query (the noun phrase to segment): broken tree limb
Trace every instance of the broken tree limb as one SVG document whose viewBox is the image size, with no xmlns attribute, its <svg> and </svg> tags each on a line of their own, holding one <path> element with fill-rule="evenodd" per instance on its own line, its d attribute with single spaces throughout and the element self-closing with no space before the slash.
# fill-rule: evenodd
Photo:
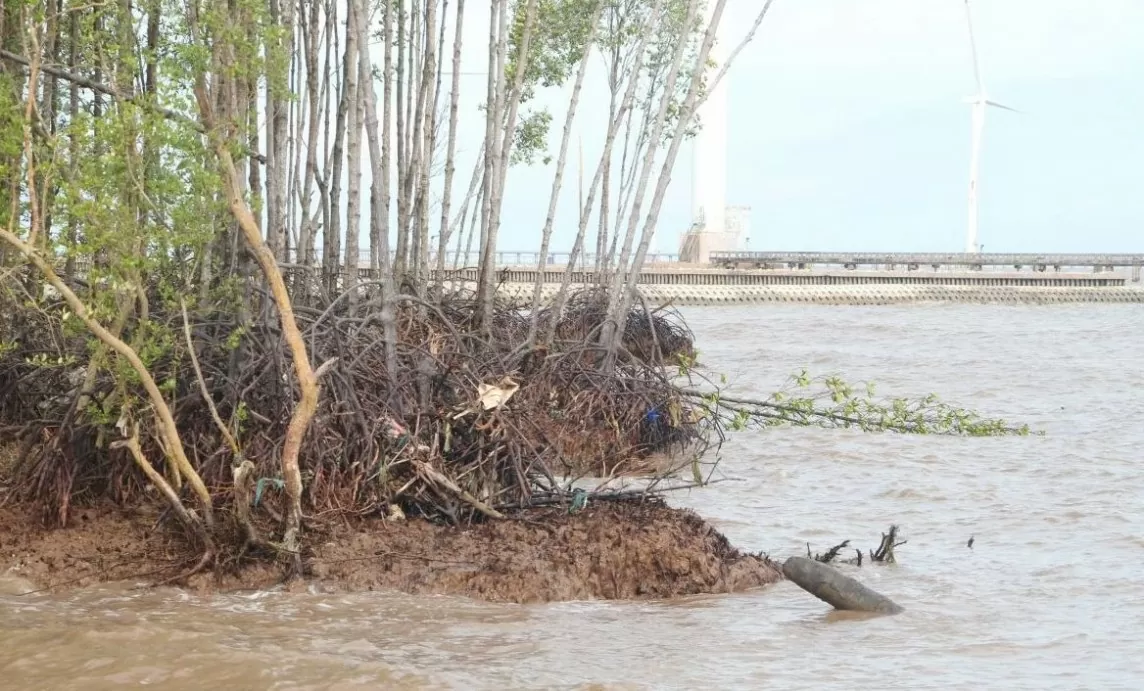
<svg viewBox="0 0 1144 691">
<path fill-rule="evenodd" d="M 236 518 L 243 527 L 246 535 L 246 546 L 265 544 L 253 523 L 250 508 L 255 485 L 255 464 L 249 460 L 244 460 L 238 465 L 233 468 L 234 511 Z"/>
<path fill-rule="evenodd" d="M 882 538 L 878 549 L 870 553 L 871 559 L 876 562 L 891 563 L 896 563 L 894 549 L 898 546 L 904 545 L 907 541 L 897 541 L 899 526 L 891 525 L 888 533 L 882 534 Z"/>
<path fill-rule="evenodd" d="M 445 475 L 439 472 L 427 463 L 415 459 L 413 462 L 419 473 L 433 482 L 453 492 L 479 512 L 493 519 L 505 519 L 504 515 L 495 509 L 482 502 L 460 487 Z"/>
<path fill-rule="evenodd" d="M 836 569 L 824 563 L 802 557 L 791 557 L 783 564 L 783 573 L 786 578 L 814 596 L 840 610 L 894 614 L 901 613 L 904 609 L 888 598 L 872 590 L 855 579 L 845 575 Z"/>
</svg>

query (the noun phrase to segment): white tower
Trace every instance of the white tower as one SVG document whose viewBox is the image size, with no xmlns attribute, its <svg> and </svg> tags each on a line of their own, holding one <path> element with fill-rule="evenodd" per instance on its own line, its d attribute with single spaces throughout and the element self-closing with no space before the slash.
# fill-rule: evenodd
<svg viewBox="0 0 1144 691">
<path fill-rule="evenodd" d="M 726 87 L 730 75 L 729 71 L 712 90 L 698 110 L 701 128 L 693 142 L 693 220 L 700 231 L 708 233 L 723 233 L 726 229 L 727 114 L 728 108 Z M 712 80 L 726 60 L 723 24 L 721 21 L 710 54 L 710 59 L 716 66 L 708 72 Z M 704 28 L 710 24 L 713 2 L 707 2 Z"/>
</svg>

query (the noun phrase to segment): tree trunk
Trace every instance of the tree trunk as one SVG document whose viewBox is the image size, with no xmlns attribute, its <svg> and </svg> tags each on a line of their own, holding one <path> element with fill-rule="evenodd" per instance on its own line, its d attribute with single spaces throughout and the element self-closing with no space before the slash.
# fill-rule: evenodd
<svg viewBox="0 0 1144 691">
<path fill-rule="evenodd" d="M 322 221 L 320 229 L 323 234 L 323 253 L 320 263 L 315 251 L 315 262 L 323 266 L 327 255 L 325 246 L 329 243 L 330 230 L 333 223 L 333 201 L 331 192 L 333 159 L 331 142 L 338 136 L 332 133 L 335 117 L 335 98 L 340 103 L 340 74 L 336 64 L 339 54 L 336 15 L 337 0 L 327 0 L 325 7 L 325 45 L 322 74 L 323 106 L 323 124 L 322 165 L 320 177 L 316 180 L 321 195 L 322 203 Z M 310 273 L 311 277 L 322 277 L 322 272 L 316 269 Z M 315 245 L 318 232 L 316 227 L 315 232 Z"/>
<path fill-rule="evenodd" d="M 78 46 L 79 38 L 79 12 L 72 9 L 69 13 L 69 51 L 68 66 L 73 73 L 77 72 L 79 50 Z M 79 112 L 79 87 L 73 80 L 69 86 L 69 95 L 68 116 L 69 122 L 75 123 Z M 76 170 L 80 164 L 79 142 L 74 128 L 69 135 L 69 159 L 72 170 Z M 78 241 L 78 215 L 69 215 L 68 222 L 66 243 L 69 248 L 74 248 Z M 75 277 L 76 265 L 75 252 L 68 252 L 63 276 L 70 281 Z M 3 265 L 2 256 L 0 256 L 0 265 Z"/>
<path fill-rule="evenodd" d="M 624 116 L 632 107 L 638 82 L 638 68 L 634 68 L 630 76 L 619 111 L 609 125 L 605 140 L 604 149 L 588 190 L 588 195 L 581 212 L 578 230 L 569 258 L 569 265 L 574 264 L 583 246 L 587 225 L 604 169 L 613 154 L 614 143 Z M 642 56 L 651 37 L 660 25 L 660 15 L 664 0 L 658 0 L 646 17 L 640 31 L 635 52 L 636 57 Z M 554 336 L 555 326 L 563 310 L 570 289 L 571 271 L 565 271 L 552 311 L 554 316 L 548 325 L 545 341 L 551 341 Z"/>
<path fill-rule="evenodd" d="M 426 168 L 425 133 L 429 92 L 432 74 L 426 74 L 427 61 L 418 62 L 419 53 L 418 48 L 422 43 L 431 44 L 421 30 L 419 7 L 415 1 L 411 14 L 410 51 L 411 56 L 409 98 L 406 111 L 408 139 L 405 143 L 407 155 L 405 174 L 399 185 L 399 191 L 406 214 L 401 231 L 409 237 L 409 255 L 407 260 L 412 266 L 409 277 L 419 295 L 423 296 L 422 263 L 424 245 L 421 229 L 420 201 L 417 196 L 421 189 L 421 180 L 424 176 Z M 427 56 L 431 49 L 424 51 Z M 419 64 L 421 69 L 415 69 Z"/>
<path fill-rule="evenodd" d="M 285 261 L 287 244 L 287 185 L 290 163 L 288 148 L 290 136 L 288 119 L 290 106 L 289 86 L 271 84 L 267 89 L 267 215 L 267 234 L 268 246 L 277 261 Z M 271 22 L 281 33 L 274 47 L 284 55 L 293 56 L 294 0 L 269 0 Z"/>
<path fill-rule="evenodd" d="M 655 143 L 659 142 L 685 51 L 687 40 L 679 40 L 676 45 L 671 64 L 664 82 L 663 92 L 655 119 L 651 126 L 648 138 L 649 143 L 643 158 L 639 180 L 629 217 L 622 250 L 617 260 L 609 294 L 608 318 L 601 329 L 602 342 L 606 344 L 617 343 L 623 332 L 614 320 L 620 317 L 619 307 L 626 301 L 620 295 L 642 205 L 643 198 L 654 161 L 656 149 Z M 697 19 L 700 0 L 688 0 L 687 14 L 681 35 L 688 36 Z M 707 55 L 703 52 L 697 66 L 698 73 L 692 75 L 693 87 L 701 82 L 703 65 Z M 720 13 L 725 0 L 716 0 L 716 13 Z M 679 120 L 685 129 L 687 124 L 681 116 Z M 605 365 L 610 366 L 610 356 Z M 679 143 L 673 142 L 673 148 Z"/>
<path fill-rule="evenodd" d="M 406 125 L 404 95 L 406 91 L 405 72 L 406 51 L 405 0 L 397 0 L 397 24 L 396 87 L 396 100 L 397 184 L 397 229 L 395 271 L 400 279 L 406 272 L 409 238 L 407 218 L 408 212 L 402 192 L 408 172 L 406 137 Z M 385 127 L 388 127 L 389 118 L 387 114 Z M 385 106 L 389 107 L 388 97 Z M 389 138 L 387 134 L 386 139 L 388 144 Z"/>
<path fill-rule="evenodd" d="M 472 255 L 472 244 L 474 235 L 478 225 L 482 218 L 483 202 L 483 195 L 486 188 L 483 183 L 478 190 L 471 219 L 464 250 L 464 260 L 467 265 L 469 259 Z M 460 254 L 460 237 L 458 243 L 458 251 Z"/>
<path fill-rule="evenodd" d="M 380 159 L 380 178 L 376 174 L 378 163 L 373 163 L 375 174 L 375 190 L 380 179 L 380 224 L 377 232 L 381 234 L 379 246 L 384 248 L 384 254 L 379 248 L 378 270 L 383 272 L 383 278 L 393 279 L 393 270 L 389 254 L 391 201 L 392 121 L 392 110 L 394 85 L 393 42 L 395 13 L 392 2 L 386 2 L 383 31 L 384 55 L 382 135 Z M 382 287 L 387 296 L 392 292 L 394 283 L 390 282 L 389 288 Z M 376 119 L 376 97 L 371 108 Z M 399 14 L 396 19 L 399 23 L 401 19 Z"/>
<path fill-rule="evenodd" d="M 380 316 L 385 340 L 386 376 L 391 388 L 397 373 L 397 361 L 396 350 L 397 336 L 395 311 L 396 295 L 389 253 L 388 216 L 389 208 L 388 185 L 388 139 L 379 142 L 375 82 L 372 76 L 371 57 L 368 50 L 361 50 L 360 55 L 360 71 L 363 81 L 362 86 L 365 102 L 365 128 L 370 154 L 372 184 L 371 193 L 370 233 L 375 239 L 378 277 L 382 283 L 382 308 Z M 386 5 L 384 25 L 386 59 L 388 63 L 390 53 L 388 37 L 392 35 L 392 6 Z M 362 21 L 359 25 L 359 39 L 362 45 L 368 45 L 366 24 Z M 365 16 L 364 0 L 354 0 L 360 16 Z"/>
<path fill-rule="evenodd" d="M 540 301 L 544 279 L 549 248 L 557 206 L 559 200 L 573 124 L 589 59 L 594 49 L 599 23 L 605 4 L 600 2 L 592 17 L 590 32 L 585 42 L 567 109 L 545 223 L 543 227 L 538 265 L 538 276 L 533 288 L 529 329 L 527 341 L 529 348 L 533 345 L 537 335 Z M 574 271 L 574 262 L 571 256 L 565 273 Z"/>
<path fill-rule="evenodd" d="M 44 235 L 45 246 L 52 246 L 57 240 L 53 224 L 53 208 L 59 184 L 52 179 L 58 177 L 50 174 L 46 175 L 41 172 L 37 190 L 41 190 L 40 206 Z M 52 65 L 58 65 L 60 61 L 62 0 L 48 0 L 49 9 L 47 10 L 45 44 L 42 52 L 47 62 Z M 55 136 L 57 128 L 57 123 L 59 78 L 54 74 L 45 73 L 38 115 L 49 136 Z"/>
<path fill-rule="evenodd" d="M 288 262 L 293 260 L 292 253 L 297 247 L 297 229 L 295 223 L 294 202 L 296 198 L 298 182 L 298 173 L 301 169 L 301 161 L 296 158 L 300 149 L 295 144 L 302 139 L 301 131 L 298 127 L 298 108 L 293 100 L 288 100 L 286 107 L 285 129 L 287 133 L 284 158 L 287 162 L 283 181 L 284 188 L 282 197 L 283 243 L 279 261 Z M 302 93 L 298 85 L 297 76 L 299 55 L 291 50 L 288 71 L 287 93 L 293 95 Z"/>
<path fill-rule="evenodd" d="M 498 93 L 497 103 L 498 125 L 503 131 L 499 139 L 501 150 L 496 159 L 496 175 L 493 181 L 487 236 L 483 248 L 480 297 L 485 323 L 491 321 L 494 301 L 494 283 L 496 250 L 504 188 L 509 165 L 521 92 L 530 59 L 530 43 L 538 12 L 538 0 L 528 0 L 525 23 L 519 45 L 513 85 L 510 91 L 505 92 L 503 78 Z M 498 49 L 498 74 L 503 75 L 507 45 L 507 1 L 500 8 L 501 34 Z M 500 113 L 506 113 L 501 122 Z"/>
<path fill-rule="evenodd" d="M 326 259 L 327 291 L 332 294 L 336 294 L 340 291 L 338 279 L 341 273 L 341 226 L 340 203 L 343 160 L 345 156 L 344 145 L 348 112 L 356 100 L 356 73 L 359 68 L 358 59 L 358 33 L 349 29 L 353 26 L 347 10 L 346 24 L 347 28 L 343 64 L 341 94 L 338 108 L 333 150 L 332 173 L 330 179 L 330 227 L 326 236 L 325 255 Z"/>
<path fill-rule="evenodd" d="M 437 268 L 439 273 L 444 273 L 447 247 L 451 232 L 449 221 L 453 180 L 455 173 L 456 136 L 458 120 L 460 91 L 460 78 L 464 12 L 465 0 L 457 0 L 456 20 L 452 59 L 452 69 L 448 127 L 441 209 L 441 217 L 439 230 Z"/>
<path fill-rule="evenodd" d="M 612 163 L 610 157 L 605 162 L 602 181 L 601 202 L 596 243 L 596 257 L 595 264 L 597 281 L 601 282 L 607 267 L 604 262 L 606 254 L 607 240 L 609 224 L 609 209 Z M 608 77 L 609 93 L 609 123 L 617 117 L 617 99 L 621 83 L 621 68 L 620 45 L 617 41 L 611 48 L 611 52 Z M 621 178 L 623 173 L 621 163 Z"/>
<path fill-rule="evenodd" d="M 437 65 L 436 36 L 436 0 L 427 0 L 424 30 L 425 38 L 425 53 L 421 83 L 418 121 L 420 130 L 419 173 L 417 198 L 418 252 L 415 276 L 419 279 L 416 284 L 423 298 L 427 286 L 429 258 L 429 204 L 430 184 L 436 128 L 436 85 Z"/>
<path fill-rule="evenodd" d="M 360 73 L 360 55 L 354 55 L 355 63 L 347 73 L 346 92 L 351 98 L 347 114 L 347 173 L 348 177 L 346 237 L 345 248 L 345 283 L 343 289 L 348 292 L 351 306 L 356 304 L 357 297 L 356 293 L 360 264 L 360 231 L 361 137 L 363 109 L 362 104 L 364 92 L 361 81 L 369 77 Z M 353 1 L 347 5 L 347 50 L 349 45 L 349 37 L 353 37 L 359 53 L 368 53 L 368 42 L 361 42 L 358 24 L 364 25 L 366 17 L 355 9 L 357 2 Z"/>
<path fill-rule="evenodd" d="M 478 304 L 484 300 L 484 284 L 492 277 L 486 277 L 485 257 L 488 251 L 488 237 L 494 182 L 500 148 L 498 139 L 499 127 L 498 95 L 503 81 L 503 57 L 501 51 L 502 40 L 507 42 L 505 9 L 507 0 L 490 0 L 489 9 L 488 67 L 485 108 L 486 124 L 483 158 L 484 167 L 482 181 L 480 216 L 480 229 L 477 292 Z"/>
<path fill-rule="evenodd" d="M 635 282 L 642 267 L 655 227 L 683 136 L 700 103 L 700 90 L 703 80 L 703 68 L 706 64 L 722 14 L 726 0 L 716 0 L 709 25 L 707 26 L 696 63 L 696 71 L 693 75 L 664 161 L 643 230 L 641 239 L 626 286 L 619 298 L 617 314 L 627 313 L 633 303 L 635 291 Z M 608 348 L 609 360 L 613 360 L 622 337 L 621 333 L 611 332 L 611 341 L 604 341 Z M 730 54 L 727 61 L 722 67 L 724 72 L 730 63 L 742 47 L 743 43 Z M 766 2 L 760 12 L 759 23 L 768 10 L 771 2 Z M 750 40 L 753 30 L 745 40 Z M 651 141 L 659 141 L 656 136 Z"/>
<path fill-rule="evenodd" d="M 462 237 L 464 230 L 465 219 L 468 215 L 470 203 L 474 203 L 479 208 L 481 199 L 474 200 L 474 195 L 477 191 L 482 178 L 484 151 L 482 144 L 482 148 L 478 153 L 468 189 L 462 203 L 462 210 L 447 230 L 447 239 L 451 239 L 455 228 L 459 228 L 461 232 L 457 237 L 457 246 L 454 259 L 453 266 L 459 268 L 463 266 L 461 257 Z M 474 212 L 473 218 L 479 217 L 479 213 Z M 467 264 L 468 258 L 467 253 L 463 261 Z"/>
<path fill-rule="evenodd" d="M 275 257 L 263 239 L 249 207 L 245 200 L 239 177 L 226 140 L 219 136 L 211 109 L 204 78 L 200 75 L 195 86 L 195 93 L 203 126 L 211 137 L 212 147 L 218 159 L 229 208 L 239 225 L 248 248 L 258 263 L 267 282 L 279 313 L 282 332 L 291 352 L 295 374 L 300 390 L 300 397 L 287 428 L 282 450 L 281 463 L 288 504 L 282 548 L 293 557 L 294 576 L 301 575 L 301 500 L 303 487 L 299 463 L 301 445 L 317 406 L 319 395 L 319 373 L 312 368 L 302 335 L 294 317 L 293 306 Z"/>
<path fill-rule="evenodd" d="M 311 200 L 318 173 L 318 150 L 321 119 L 320 114 L 321 92 L 318 75 L 318 51 L 321 3 L 317 0 L 307 0 L 309 4 L 309 22 L 301 22 L 303 50 L 305 55 L 307 123 L 305 175 L 301 192 L 301 225 L 298 246 L 298 261 L 303 267 L 303 277 L 313 262 L 315 227 L 317 214 L 312 211 Z M 309 286 L 308 280 L 304 285 Z"/>
</svg>

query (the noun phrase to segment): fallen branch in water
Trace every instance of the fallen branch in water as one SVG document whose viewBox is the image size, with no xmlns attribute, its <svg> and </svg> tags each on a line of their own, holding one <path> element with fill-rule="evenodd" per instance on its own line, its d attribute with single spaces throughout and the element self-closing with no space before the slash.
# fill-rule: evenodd
<svg viewBox="0 0 1144 691">
<path fill-rule="evenodd" d="M 780 425 L 811 426 L 825 428 L 859 429 L 866 432 L 883 431 L 902 433 L 971 436 L 1023 436 L 1032 433 L 1027 425 L 1015 426 L 1002 419 L 986 417 L 976 412 L 947 404 L 933 394 L 915 399 L 903 398 L 879 399 L 875 397 L 875 387 L 868 383 L 860 390 L 835 376 L 812 379 L 804 371 L 788 379 L 788 384 L 765 400 L 724 395 L 720 389 L 706 390 L 688 388 L 681 390 L 685 395 L 700 400 L 710 415 L 720 418 L 732 429 L 742 429 L 752 425 L 766 428 Z"/>
<path fill-rule="evenodd" d="M 906 540 L 898 541 L 899 529 L 897 525 L 891 525 L 888 532 L 882 534 L 879 546 L 876 550 L 869 551 L 870 561 L 884 563 L 896 563 L 894 548 L 906 544 Z M 823 564 L 842 563 L 861 567 L 863 563 L 863 556 L 861 550 L 855 549 L 856 556 L 851 559 L 840 560 L 839 557 L 843 549 L 849 548 L 851 541 L 848 539 L 832 547 L 822 554 L 812 554 L 811 546 L 808 542 L 806 558 Z"/>
<path fill-rule="evenodd" d="M 891 525 L 888 532 L 883 534 L 881 542 L 877 551 L 871 552 L 871 559 L 876 562 L 895 563 L 894 549 L 898 546 L 906 544 L 904 540 L 900 542 L 897 541 L 898 529 L 897 525 Z"/>
<path fill-rule="evenodd" d="M 847 539 L 831 548 L 824 555 L 814 555 L 813 559 L 823 563 L 830 563 L 836 560 L 841 550 L 849 546 L 851 540 Z M 809 543 L 807 543 L 807 557 L 812 559 L 811 552 Z M 861 559 L 861 554 L 860 550 L 855 550 L 858 555 L 858 565 L 860 565 Z"/>
</svg>

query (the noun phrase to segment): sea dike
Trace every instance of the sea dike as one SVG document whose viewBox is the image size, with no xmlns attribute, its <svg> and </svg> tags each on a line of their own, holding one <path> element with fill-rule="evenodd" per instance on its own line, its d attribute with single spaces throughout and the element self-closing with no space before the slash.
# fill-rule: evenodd
<svg viewBox="0 0 1144 691">
<path fill-rule="evenodd" d="M 1118 273 L 1005 273 L 992 271 L 942 272 L 903 271 L 747 271 L 673 268 L 647 270 L 640 275 L 639 290 L 644 299 L 655 304 L 670 302 L 677 305 L 705 305 L 767 303 L 800 303 L 845 305 L 879 305 L 944 302 L 990 304 L 1144 303 L 1144 285 Z M 508 268 L 500 270 L 500 294 L 513 299 L 531 300 L 536 269 Z M 546 302 L 557 294 L 564 274 L 559 270 L 546 271 L 540 297 Z M 475 270 L 448 271 L 452 287 L 471 286 L 476 279 Z M 571 283 L 578 286 L 594 283 L 595 273 L 590 271 L 573 271 Z"/>
</svg>

